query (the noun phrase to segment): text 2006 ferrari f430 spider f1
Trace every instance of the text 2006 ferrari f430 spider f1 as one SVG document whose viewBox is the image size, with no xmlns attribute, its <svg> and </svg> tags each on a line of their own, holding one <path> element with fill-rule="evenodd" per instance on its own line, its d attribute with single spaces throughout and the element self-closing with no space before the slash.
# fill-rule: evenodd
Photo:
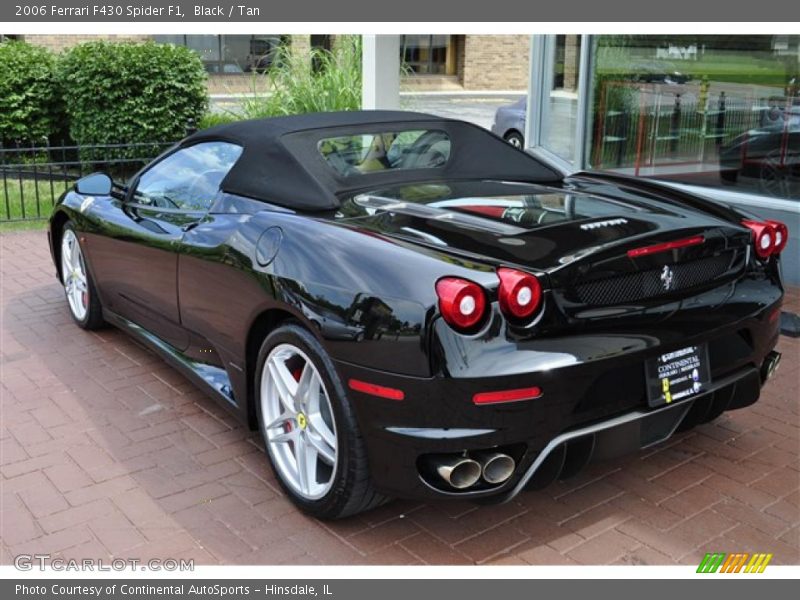
<svg viewBox="0 0 800 600">
<path fill-rule="evenodd" d="M 472 124 L 415 113 L 375 111 L 308 115 L 222 125 L 192 135 L 149 164 L 123 186 L 100 172 L 82 179 L 56 203 L 49 230 L 52 254 L 74 321 L 88 330 L 110 322 L 144 342 L 263 436 L 268 458 L 285 492 L 302 509 L 321 518 L 337 518 L 364 511 L 394 497 L 502 500 L 578 472 L 588 461 L 657 444 L 676 432 L 754 403 L 781 358 L 775 351 L 782 295 L 778 257 L 787 240 L 787 228 L 646 180 L 589 172 L 567 175 Z"/>
</svg>

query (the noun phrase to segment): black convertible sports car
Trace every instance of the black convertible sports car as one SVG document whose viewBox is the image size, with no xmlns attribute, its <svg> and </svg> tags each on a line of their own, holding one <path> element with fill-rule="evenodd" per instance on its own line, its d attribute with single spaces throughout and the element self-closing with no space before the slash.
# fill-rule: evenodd
<svg viewBox="0 0 800 600">
<path fill-rule="evenodd" d="M 51 251 L 74 321 L 88 330 L 110 322 L 143 341 L 260 433 L 277 477 L 297 506 L 321 518 L 337 518 L 369 509 L 391 497 L 466 498 L 501 501 L 577 472 L 590 460 L 655 444 L 683 429 L 754 402 L 780 359 L 775 351 L 782 294 L 778 257 L 788 235 L 782 223 L 766 222 L 648 181 L 596 173 L 566 175 L 472 124 L 413 113 L 376 111 L 306 115 L 224 125 L 193 134 L 147 166 L 122 187 L 103 174 L 88 175 L 58 201 L 50 222 Z"/>
</svg>

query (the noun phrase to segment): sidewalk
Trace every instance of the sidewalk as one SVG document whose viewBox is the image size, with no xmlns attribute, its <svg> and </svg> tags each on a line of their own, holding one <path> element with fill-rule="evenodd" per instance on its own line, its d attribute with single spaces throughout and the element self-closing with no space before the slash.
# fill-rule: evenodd
<svg viewBox="0 0 800 600">
<path fill-rule="evenodd" d="M 438 116 L 463 119 L 477 124 L 490 129 L 496 111 L 500 106 L 508 105 L 525 96 L 525 91 L 478 92 L 430 91 L 407 91 L 400 93 L 400 107 L 404 110 L 427 112 Z M 251 96 L 251 94 L 230 93 L 232 94 L 214 94 L 210 96 L 212 111 L 235 111 L 242 99 Z"/>
<path fill-rule="evenodd" d="M 116 329 L 84 333 L 70 319 L 48 253 L 44 231 L 0 234 L 0 326 L 2 378 L 0 414 L 0 564 L 8 564 L 19 554 L 48 553 L 66 558 L 193 558 L 199 564 L 698 564 L 707 551 L 774 553 L 772 564 L 800 563 L 800 421 L 797 392 L 800 385 L 800 338 L 780 337 L 783 364 L 758 403 L 635 455 L 593 466 L 578 477 L 537 492 L 526 492 L 505 505 L 481 506 L 464 502 L 425 503 L 398 501 L 357 517 L 334 523 L 321 523 L 300 514 L 281 492 L 267 463 L 259 440 L 169 366 Z M 794 289 L 784 308 L 800 313 L 800 294 Z"/>
</svg>

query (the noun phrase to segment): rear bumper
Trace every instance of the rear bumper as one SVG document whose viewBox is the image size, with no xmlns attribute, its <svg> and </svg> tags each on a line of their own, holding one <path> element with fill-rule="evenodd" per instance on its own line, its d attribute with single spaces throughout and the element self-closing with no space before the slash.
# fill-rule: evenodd
<svg viewBox="0 0 800 600">
<path fill-rule="evenodd" d="M 682 423 L 696 419 L 702 421 L 707 416 L 750 405 L 758 399 L 761 382 L 759 371 L 754 368 L 746 368 L 738 373 L 720 380 L 706 393 L 690 399 L 649 411 L 637 410 L 609 419 L 562 433 L 551 440 L 526 469 L 511 488 L 502 493 L 503 500 L 511 499 L 526 487 L 546 466 L 548 461 L 561 463 L 561 470 L 573 468 L 575 461 L 587 462 L 592 459 L 606 459 L 643 449 L 662 442 L 671 437 Z M 576 444 L 581 446 L 581 455 L 569 457 Z M 558 478 L 560 474 L 547 474 L 544 478 Z"/>
<path fill-rule="evenodd" d="M 599 360 L 583 360 L 554 368 L 538 368 L 525 373 L 491 376 L 414 378 L 387 373 L 340 362 L 336 365 L 345 384 L 352 378 L 403 391 L 403 401 L 381 398 L 348 389 L 367 446 L 374 486 L 390 496 L 422 499 L 447 497 L 509 499 L 529 484 L 534 485 L 576 472 L 592 457 L 605 458 L 652 445 L 670 437 L 681 424 L 698 424 L 718 416 L 721 412 L 746 406 L 758 400 L 763 380 L 761 370 L 778 340 L 778 322 L 770 318 L 781 302 L 778 291 L 774 303 L 724 328 L 662 343 L 650 332 L 651 344 L 632 343 L 636 335 L 628 335 L 629 349 L 605 355 Z M 647 405 L 645 362 L 659 354 L 697 343 L 709 344 L 712 385 L 702 394 L 677 403 L 653 409 Z M 420 462 L 430 455 L 481 451 L 498 448 L 515 458 L 516 468 L 510 479 L 499 485 L 453 490 L 430 480 Z M 544 392 L 538 399 L 489 405 L 475 405 L 472 400 L 475 393 L 537 386 Z M 558 338 L 559 355 L 586 353 L 587 335 Z M 591 338 L 598 343 L 610 337 L 618 344 L 620 335 Z M 507 364 L 498 364 L 498 372 L 506 372 Z"/>
</svg>

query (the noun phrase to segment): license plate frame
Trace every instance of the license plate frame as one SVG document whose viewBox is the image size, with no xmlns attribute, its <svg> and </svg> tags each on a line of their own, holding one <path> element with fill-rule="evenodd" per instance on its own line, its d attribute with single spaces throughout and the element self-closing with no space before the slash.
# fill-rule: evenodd
<svg viewBox="0 0 800 600">
<path fill-rule="evenodd" d="M 703 393 L 709 389 L 711 383 L 710 368 L 707 344 L 698 344 L 677 349 L 660 355 L 646 361 L 645 365 L 648 405 L 653 408 L 670 404 L 690 398 Z"/>
</svg>

